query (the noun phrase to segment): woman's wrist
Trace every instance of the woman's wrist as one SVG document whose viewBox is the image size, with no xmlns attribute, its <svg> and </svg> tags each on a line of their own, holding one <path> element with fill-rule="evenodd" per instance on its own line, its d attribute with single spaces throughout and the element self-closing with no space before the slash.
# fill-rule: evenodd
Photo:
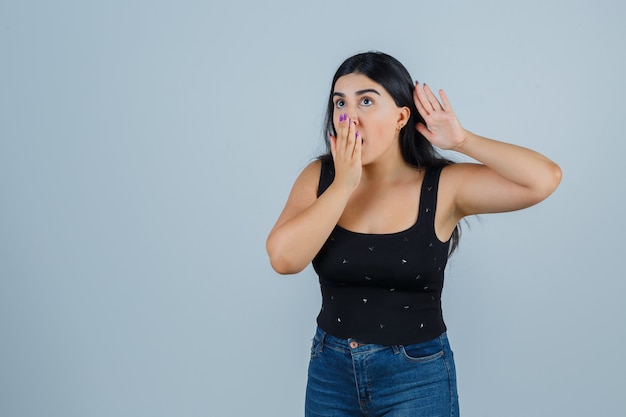
<svg viewBox="0 0 626 417">
<path fill-rule="evenodd" d="M 458 143 L 452 150 L 463 154 L 472 157 L 471 153 L 474 143 L 477 139 L 481 138 L 479 136 L 463 128 L 463 136 L 459 139 Z"/>
</svg>

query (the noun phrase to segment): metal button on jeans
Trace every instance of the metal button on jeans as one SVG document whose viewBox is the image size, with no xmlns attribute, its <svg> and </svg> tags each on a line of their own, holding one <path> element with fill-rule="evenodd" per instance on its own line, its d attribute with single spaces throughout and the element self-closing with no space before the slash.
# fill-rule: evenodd
<svg viewBox="0 0 626 417">
<path fill-rule="evenodd" d="M 350 347 L 354 349 L 358 347 L 359 346 L 358 342 L 354 341 L 351 341 L 349 345 L 350 345 Z"/>
</svg>

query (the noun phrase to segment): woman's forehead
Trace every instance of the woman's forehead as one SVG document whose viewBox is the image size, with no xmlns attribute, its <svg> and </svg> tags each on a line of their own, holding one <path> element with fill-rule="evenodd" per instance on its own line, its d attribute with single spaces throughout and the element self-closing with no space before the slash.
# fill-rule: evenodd
<svg viewBox="0 0 626 417">
<path fill-rule="evenodd" d="M 373 88 L 379 90 L 382 95 L 384 89 L 382 86 L 365 75 L 358 73 L 352 73 L 339 77 L 335 83 L 334 92 L 351 93 L 362 90 L 367 89 Z"/>
</svg>

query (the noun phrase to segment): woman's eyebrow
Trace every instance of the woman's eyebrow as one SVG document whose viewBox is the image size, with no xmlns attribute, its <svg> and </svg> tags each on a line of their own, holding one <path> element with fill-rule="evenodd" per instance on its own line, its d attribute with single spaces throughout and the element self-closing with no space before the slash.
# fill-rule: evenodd
<svg viewBox="0 0 626 417">
<path fill-rule="evenodd" d="M 356 92 L 356 95 L 360 95 L 368 93 L 372 93 L 376 94 L 380 96 L 381 95 L 377 90 L 373 89 L 363 89 L 365 90 L 360 90 Z"/>
<path fill-rule="evenodd" d="M 373 89 L 363 89 L 365 90 L 360 90 L 355 92 L 355 95 L 360 95 L 368 93 L 372 93 L 376 94 L 380 96 L 381 95 L 377 90 Z M 340 92 L 334 92 L 333 95 L 334 96 L 345 98 L 345 94 Z"/>
</svg>

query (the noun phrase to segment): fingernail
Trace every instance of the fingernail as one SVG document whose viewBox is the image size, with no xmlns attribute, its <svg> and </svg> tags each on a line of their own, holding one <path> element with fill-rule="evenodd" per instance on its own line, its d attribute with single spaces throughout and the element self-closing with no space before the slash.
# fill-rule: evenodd
<svg viewBox="0 0 626 417">
<path fill-rule="evenodd" d="M 360 136 L 359 135 L 359 131 L 357 129 L 356 133 L 356 137 Z"/>
</svg>

